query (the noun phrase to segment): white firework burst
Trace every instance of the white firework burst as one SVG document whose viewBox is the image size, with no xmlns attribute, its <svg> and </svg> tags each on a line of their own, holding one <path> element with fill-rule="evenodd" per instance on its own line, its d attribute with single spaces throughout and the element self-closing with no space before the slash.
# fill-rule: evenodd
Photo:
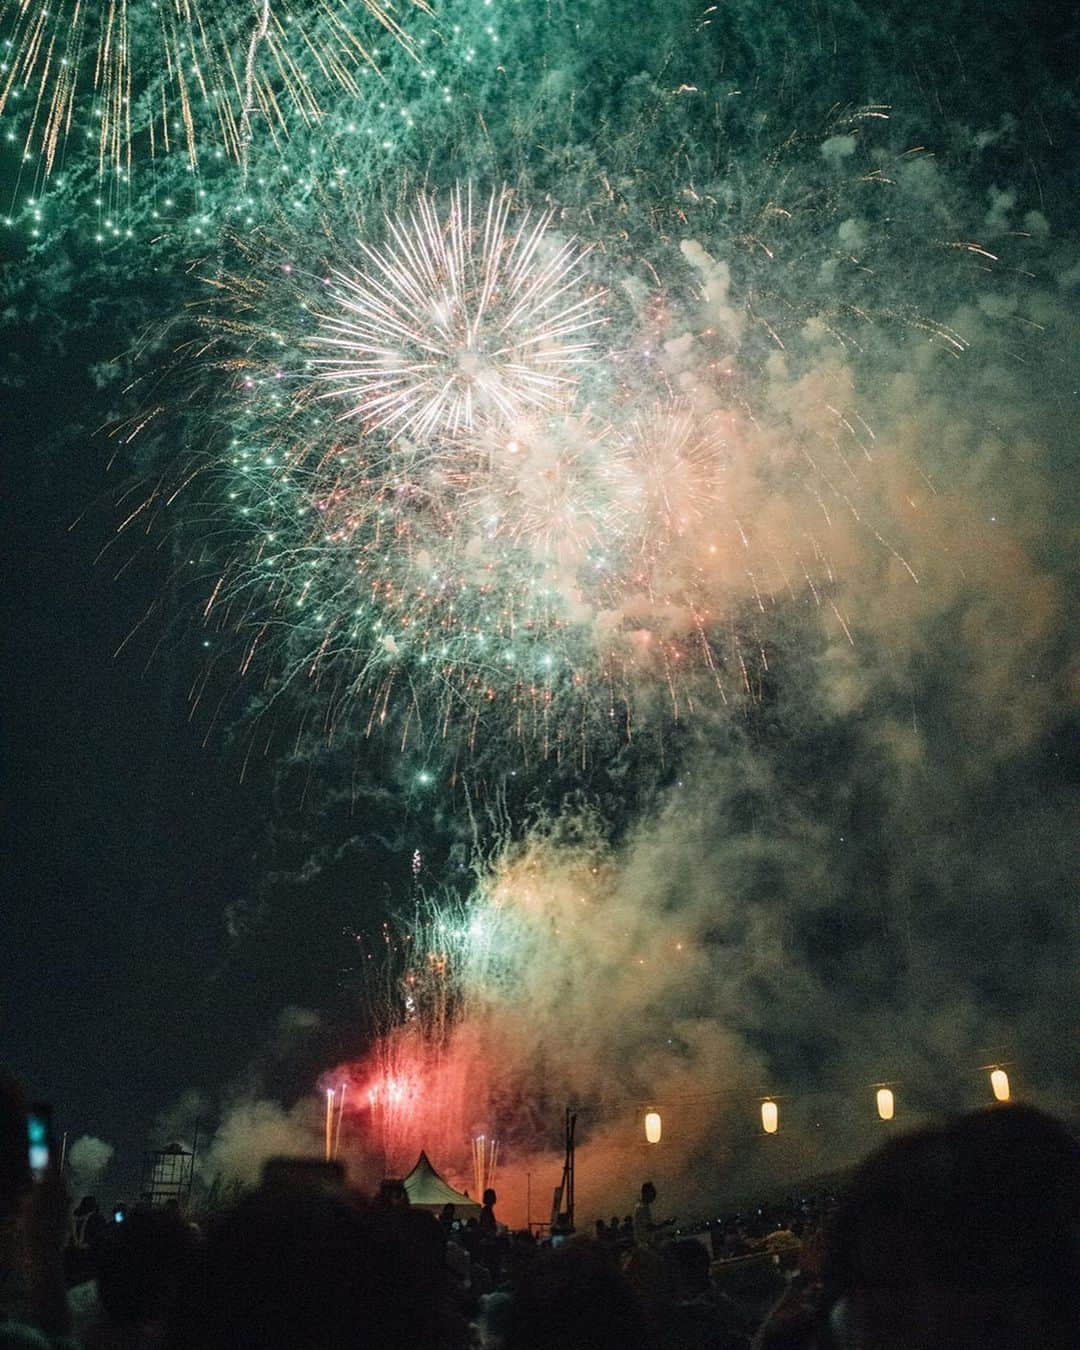
<svg viewBox="0 0 1080 1350">
<path fill-rule="evenodd" d="M 422 440 L 471 432 L 483 421 L 514 421 L 531 412 L 550 411 L 567 402 L 590 355 L 589 331 L 603 320 L 597 313 L 600 293 L 587 287 L 582 264 L 587 253 L 572 241 L 558 242 L 548 230 L 554 213 L 523 211 L 513 220 L 513 194 L 507 189 L 490 194 L 485 205 L 474 208 L 472 189 L 458 187 L 441 213 L 434 199 L 422 194 L 407 215 L 387 218 L 388 242 L 379 248 L 361 244 L 362 266 L 330 274 L 316 345 L 329 353 L 316 361 L 319 379 L 329 386 L 324 396 L 346 402 L 340 419 L 358 419 L 366 431 L 380 430 L 394 439 Z"/>
<path fill-rule="evenodd" d="M 585 411 L 581 413 L 529 418 L 498 428 L 479 438 L 478 459 L 485 471 L 462 494 L 462 505 L 473 514 L 487 535 L 542 561 L 578 566 L 620 538 L 633 479 L 624 446 L 611 425 Z"/>
<path fill-rule="evenodd" d="M 667 550 L 675 540 L 696 536 L 718 515 L 722 501 L 727 422 L 718 414 L 704 414 L 680 399 L 666 403 L 658 402 L 641 415 L 633 418 L 626 433 L 628 453 L 634 465 L 634 504 L 639 523 L 639 544 L 643 554 Z"/>
</svg>

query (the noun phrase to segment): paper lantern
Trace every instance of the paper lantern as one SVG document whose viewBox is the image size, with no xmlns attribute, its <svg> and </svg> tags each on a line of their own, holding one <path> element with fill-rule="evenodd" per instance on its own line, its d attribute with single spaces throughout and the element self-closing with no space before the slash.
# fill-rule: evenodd
<svg viewBox="0 0 1080 1350">
<path fill-rule="evenodd" d="M 771 1100 L 762 1101 L 761 1112 L 762 1128 L 766 1133 L 775 1134 L 778 1129 L 778 1107 L 775 1101 Z"/>
<path fill-rule="evenodd" d="M 659 1112 L 651 1110 L 645 1114 L 645 1131 L 647 1143 L 656 1144 L 660 1142 L 662 1135 L 662 1120 Z"/>
<path fill-rule="evenodd" d="M 994 1098 L 998 1101 L 1005 1102 L 1010 1100 L 1010 1087 L 1007 1073 L 1002 1068 L 994 1068 L 989 1075 Z"/>
<path fill-rule="evenodd" d="M 881 1120 L 886 1121 L 893 1119 L 895 1106 L 893 1091 L 886 1087 L 877 1088 L 876 1096 L 877 1110 Z"/>
</svg>

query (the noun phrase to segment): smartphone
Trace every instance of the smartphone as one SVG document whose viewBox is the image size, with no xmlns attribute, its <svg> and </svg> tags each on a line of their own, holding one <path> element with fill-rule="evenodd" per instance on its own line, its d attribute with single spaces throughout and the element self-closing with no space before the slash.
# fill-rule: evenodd
<svg viewBox="0 0 1080 1350">
<path fill-rule="evenodd" d="M 334 1192 L 342 1190 L 345 1185 L 345 1169 L 340 1161 L 327 1161 L 317 1158 L 293 1157 L 276 1157 L 266 1160 L 262 1172 L 262 1184 L 265 1189 L 316 1192 Z"/>
<path fill-rule="evenodd" d="M 34 1180 L 39 1181 L 44 1177 L 50 1166 L 52 1137 L 52 1116 L 51 1109 L 47 1104 L 37 1103 L 27 1111 L 27 1129 L 28 1165 Z"/>
</svg>

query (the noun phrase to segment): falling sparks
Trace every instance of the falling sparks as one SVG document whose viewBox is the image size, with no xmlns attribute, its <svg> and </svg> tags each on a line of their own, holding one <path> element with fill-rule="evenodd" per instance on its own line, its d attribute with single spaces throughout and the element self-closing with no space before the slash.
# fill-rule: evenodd
<svg viewBox="0 0 1080 1350">
<path fill-rule="evenodd" d="M 96 124 L 99 171 L 132 172 L 134 135 L 145 131 L 152 153 L 182 141 L 192 168 L 198 165 L 203 138 L 220 145 L 231 158 L 241 163 L 258 124 L 274 136 L 288 136 L 290 113 L 309 125 L 322 115 L 325 94 L 311 82 L 305 57 L 314 56 L 318 70 L 345 95 L 361 97 L 360 73 L 375 66 L 373 44 L 358 31 L 352 11 L 358 9 L 375 29 L 414 51 L 410 34 L 383 0 L 363 0 L 357 7 L 340 0 L 260 0 L 256 5 L 220 5 L 201 0 L 172 0 L 144 8 L 125 0 L 0 0 L 0 33 L 8 53 L 0 69 L 0 117 L 27 106 L 23 156 L 40 160 L 45 176 L 50 174 L 79 114 Z M 425 0 L 409 0 L 415 10 L 432 13 Z"/>
</svg>

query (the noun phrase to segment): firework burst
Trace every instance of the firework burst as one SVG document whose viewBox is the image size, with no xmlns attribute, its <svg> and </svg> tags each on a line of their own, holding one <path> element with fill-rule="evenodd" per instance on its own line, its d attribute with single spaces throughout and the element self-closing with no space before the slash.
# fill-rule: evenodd
<svg viewBox="0 0 1080 1350">
<path fill-rule="evenodd" d="M 644 414 L 632 419 L 625 435 L 636 469 L 634 488 L 636 514 L 639 527 L 638 541 L 642 553 L 655 555 L 669 549 L 675 541 L 697 534 L 715 519 L 723 503 L 722 489 L 727 426 L 719 416 L 700 416 L 688 402 L 658 402 Z"/>
<path fill-rule="evenodd" d="M 690 399 L 668 397 L 641 404 L 616 385 L 601 401 L 614 418 L 570 402 L 601 316 L 600 294 L 585 284 L 579 249 L 549 234 L 550 217 L 516 213 L 507 191 L 490 196 L 478 219 L 471 193 L 459 188 L 443 213 L 428 197 L 387 229 L 395 244 L 396 349 L 384 332 L 379 356 L 340 366 L 325 355 L 329 340 L 355 352 L 354 319 L 329 318 L 345 270 L 248 239 L 240 242 L 245 265 L 213 281 L 221 304 L 208 314 L 210 364 L 230 379 L 240 402 L 230 410 L 229 493 L 252 535 L 215 585 L 207 614 L 229 628 L 254 631 L 245 657 L 273 645 L 286 683 L 299 676 L 320 683 L 338 709 L 366 707 L 363 724 L 370 730 L 406 704 L 408 736 L 430 742 L 464 714 L 470 733 L 491 714 L 549 753 L 567 736 L 590 738 L 598 722 L 624 724 L 641 682 L 671 689 L 678 714 L 681 687 L 703 675 L 715 684 L 731 653 L 730 605 L 715 604 L 718 568 L 743 546 L 727 503 L 729 440 L 739 440 L 744 461 L 754 450 L 733 414 L 700 413 Z M 368 246 L 351 294 L 390 295 L 388 249 Z M 481 375 L 450 354 L 448 316 L 455 305 L 460 339 L 470 351 L 522 353 L 505 365 L 488 356 Z M 401 354 L 405 341 L 422 346 L 414 317 L 406 328 L 405 298 L 412 315 L 428 315 L 447 345 L 411 362 Z M 405 276 L 407 231 L 425 222 L 416 271 Z M 333 416 L 338 379 L 348 387 L 344 415 Z M 389 300 L 383 299 L 380 320 L 389 329 Z M 281 636 L 293 660 L 281 665 Z"/>
<path fill-rule="evenodd" d="M 626 509 L 632 489 L 632 471 L 625 445 L 612 426 L 584 411 L 580 414 L 566 413 L 553 417 L 523 419 L 496 429 L 479 439 L 476 472 L 462 496 L 478 527 L 488 539 L 499 539 L 551 569 L 573 568 L 592 557 L 602 571 L 602 555 L 621 538 L 626 526 Z"/>
<path fill-rule="evenodd" d="M 228 454 L 219 462 L 238 541 L 213 589 L 207 617 L 245 637 L 245 672 L 257 661 L 273 688 L 317 687 L 331 727 L 347 720 L 367 732 L 389 720 L 405 743 L 431 750 L 456 727 L 471 748 L 481 723 L 517 736 L 539 755 L 558 754 L 649 722 L 662 699 L 665 724 L 710 701 L 756 695 L 768 664 L 764 624 L 776 605 L 814 605 L 844 642 L 855 641 L 836 598 L 836 561 L 848 566 L 864 542 L 902 558 L 873 522 L 873 432 L 856 407 L 850 342 L 827 343 L 821 323 L 792 307 L 784 339 L 762 358 L 760 327 L 748 323 L 747 280 L 692 238 L 668 246 L 664 277 L 652 266 L 644 284 L 627 259 L 589 253 L 518 193 L 454 187 L 442 198 L 424 192 L 375 227 L 364 201 L 348 194 L 324 205 L 317 231 L 290 226 L 231 239 L 241 257 L 215 274 L 197 351 L 219 389 L 227 383 Z M 758 266 L 773 280 L 772 250 Z"/>
<path fill-rule="evenodd" d="M 512 194 L 504 189 L 476 207 L 471 187 L 454 191 L 445 214 L 425 195 L 405 217 L 387 220 L 388 242 L 382 248 L 360 244 L 364 266 L 333 273 L 316 343 L 328 353 L 316 361 L 320 380 L 330 387 L 326 396 L 344 405 L 341 419 L 357 419 L 366 430 L 422 440 L 473 432 L 481 420 L 496 418 L 510 423 L 530 411 L 551 409 L 572 395 L 577 370 L 590 354 L 589 330 L 599 324 L 596 294 L 583 294 L 582 253 L 571 241 L 556 245 L 549 234 L 553 211 L 534 217 L 526 210 L 512 220 Z"/>
</svg>

